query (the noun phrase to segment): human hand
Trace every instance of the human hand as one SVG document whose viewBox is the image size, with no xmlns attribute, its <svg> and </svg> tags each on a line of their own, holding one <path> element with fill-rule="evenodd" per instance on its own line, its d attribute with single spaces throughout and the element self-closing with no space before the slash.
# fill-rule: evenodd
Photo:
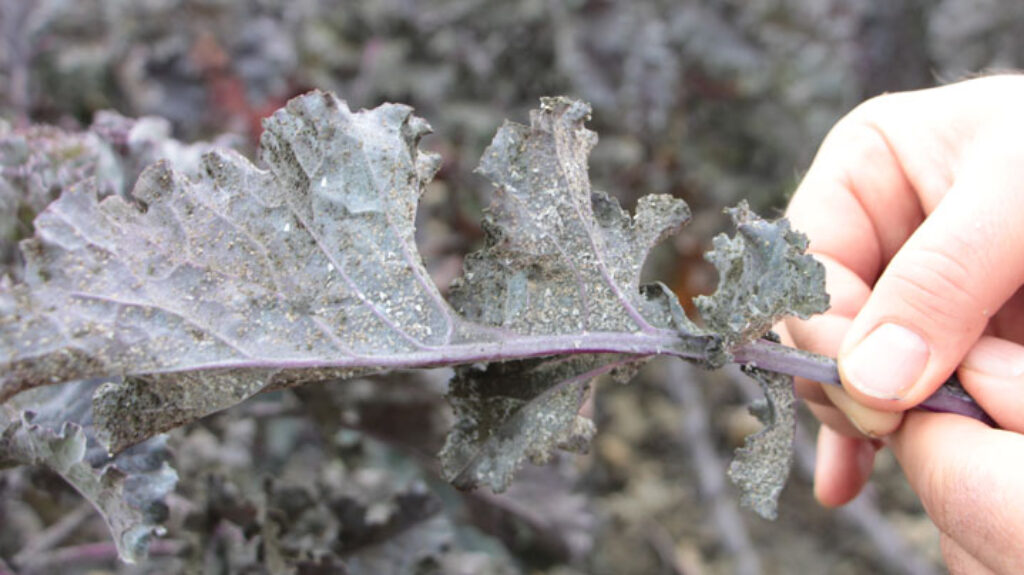
<svg viewBox="0 0 1024 575">
<path fill-rule="evenodd" d="M 909 480 L 943 534 L 943 550 L 951 569 L 1005 572 L 1024 561 L 1024 437 L 1024 323 L 1024 179 L 1024 110 L 1024 76 L 993 76 L 929 90 L 888 95 L 864 103 L 838 123 L 825 140 L 790 205 L 788 215 L 795 227 L 810 236 L 810 250 L 825 264 L 832 309 L 821 317 L 786 323 L 784 336 L 803 349 L 838 357 L 843 389 L 798 380 L 798 391 L 822 422 L 815 485 L 816 498 L 827 506 L 841 505 L 856 496 L 868 479 L 880 437 L 892 434 L 889 441 Z M 976 421 L 949 414 L 902 413 L 925 399 L 956 369 L 964 386 L 1004 430 L 994 430 Z"/>
</svg>

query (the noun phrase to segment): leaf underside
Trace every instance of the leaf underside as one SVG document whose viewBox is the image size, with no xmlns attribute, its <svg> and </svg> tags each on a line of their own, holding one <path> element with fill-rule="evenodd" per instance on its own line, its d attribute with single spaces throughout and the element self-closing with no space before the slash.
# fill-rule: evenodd
<svg viewBox="0 0 1024 575">
<path fill-rule="evenodd" d="M 587 161 L 597 136 L 582 125 L 589 118 L 590 106 L 563 98 L 543 99 L 541 109 L 532 112 L 530 126 L 505 122 L 484 154 L 479 171 L 496 185 L 494 200 L 485 215 L 486 247 L 466 258 L 464 274 L 451 287 L 452 304 L 466 319 L 496 327 L 540 334 L 571 332 L 673 329 L 692 334 L 700 333 L 678 309 L 676 298 L 667 290 L 640 291 L 640 271 L 650 248 L 684 224 L 691 215 L 685 203 L 667 196 L 647 196 L 641 199 L 633 219 L 608 195 L 590 190 Z M 502 492 L 524 460 L 545 462 L 557 446 L 579 450 L 588 446 L 593 424 L 577 415 L 591 380 L 622 363 L 618 355 L 585 355 L 498 363 L 481 370 L 471 366 L 459 368 L 448 397 L 458 420 L 440 455 L 446 477 L 462 489 L 483 484 Z"/>
<path fill-rule="evenodd" d="M 713 241 L 714 249 L 704 256 L 717 268 L 719 276 L 718 288 L 711 296 L 699 296 L 694 300 L 702 318 L 709 329 L 723 337 L 725 349 L 730 349 L 765 335 L 776 322 L 787 316 L 807 317 L 828 310 L 829 298 L 824 289 L 824 267 L 811 256 L 805 253 L 808 243 L 804 235 L 791 229 L 788 220 L 767 221 L 754 214 L 744 200 L 736 207 L 727 210 L 737 229 L 736 236 L 717 235 Z"/>
<path fill-rule="evenodd" d="M 101 377 L 106 383 L 92 388 L 90 433 L 112 453 L 271 389 L 398 368 L 458 365 L 449 396 L 458 420 L 441 453 L 443 473 L 459 487 L 488 486 L 500 492 L 525 460 L 545 461 L 555 448 L 583 449 L 594 429 L 576 414 L 594 377 L 611 372 L 630 372 L 651 356 L 669 352 L 715 368 L 729 359 L 729 350 L 763 335 L 781 316 L 813 314 L 827 306 L 821 267 L 803 253 L 807 241 L 782 222 L 761 221 L 743 205 L 731 212 L 739 234 L 717 238 L 710 258 L 722 276 L 718 291 L 697 301 L 705 327 L 688 320 L 674 294 L 661 284 L 639 285 L 640 271 L 651 248 L 686 222 L 690 214 L 685 202 L 662 194 L 642 197 L 632 217 L 609 195 L 591 189 L 586 164 L 597 137 L 584 126 L 591 109 L 567 98 L 545 98 L 526 126 L 506 121 L 485 153 L 478 171 L 494 183 L 494 199 L 484 216 L 485 248 L 466 258 L 463 275 L 452 284 L 447 302 L 428 276 L 415 245 L 413 225 L 419 196 L 439 166 L 440 158 L 417 148 L 430 127 L 407 106 L 390 104 L 354 113 L 333 95 L 315 92 L 294 99 L 265 122 L 259 167 L 231 150 L 216 149 L 182 172 L 173 161 L 160 161 L 143 171 L 131 193 L 114 193 L 102 170 L 89 168 L 33 221 L 34 235 L 21 243 L 25 266 L 0 283 L 0 402 L 39 386 Z M 37 426 L 31 440 L 79 445 L 75 428 L 45 433 Z M 759 512 L 777 492 L 743 479 Z M 789 468 L 781 443 L 769 450 L 751 447 L 739 467 L 763 451 Z M 792 404 L 773 398 L 775 420 L 785 420 Z M 8 427 L 25 438 L 30 423 L 12 415 Z"/>
<path fill-rule="evenodd" d="M 163 161 L 143 172 L 130 198 L 114 195 L 101 199 L 94 181 L 72 187 L 36 219 L 36 237 L 24 242 L 25 282 L 0 291 L 0 338 L 6 357 L 0 383 L 0 398 L 47 383 L 113 375 L 128 376 L 101 388 L 94 399 L 98 433 L 113 451 L 235 403 L 263 390 L 391 368 L 460 363 L 452 348 L 487 341 L 499 344 L 511 335 L 545 336 L 621 330 L 625 333 L 678 329 L 659 306 L 638 294 L 637 278 L 648 248 L 688 218 L 685 203 L 661 195 L 644 199 L 634 219 L 604 195 L 590 193 L 585 160 L 596 137 L 582 126 L 587 106 L 566 100 L 551 100 L 537 117 L 545 125 L 516 165 L 502 165 L 500 155 L 510 153 L 527 128 L 506 124 L 483 162 L 483 171 L 504 179 L 490 227 L 505 235 L 469 265 L 456 302 L 464 317 L 454 311 L 428 277 L 414 243 L 413 224 L 418 198 L 440 163 L 436 155 L 419 152 L 417 142 L 430 128 L 406 106 L 389 104 L 355 114 L 332 95 L 315 92 L 293 100 L 266 122 L 261 151 L 266 171 L 229 150 L 206 154 L 196 174 L 188 178 Z M 522 355 L 542 355 L 546 345 L 542 338 Z M 500 318 L 472 310 L 503 310 Z"/>
<path fill-rule="evenodd" d="M 525 460 L 538 464 L 546 462 L 556 447 L 578 451 L 586 448 L 595 430 L 591 421 L 577 414 L 592 380 L 598 373 L 590 370 L 601 361 L 593 356 L 576 356 L 559 360 L 540 359 L 489 364 L 483 371 L 470 366 L 458 368 L 447 398 L 455 410 L 456 422 L 440 455 L 445 476 L 457 487 L 467 489 L 483 483 L 495 491 L 503 491 L 509 484 L 514 474 Z"/>
<path fill-rule="evenodd" d="M 715 366 L 729 360 L 729 350 L 764 336 L 775 337 L 768 332 L 775 323 L 787 316 L 807 317 L 827 310 L 829 298 L 824 286 L 824 267 L 806 252 L 808 241 L 804 235 L 791 229 L 787 220 L 766 221 L 751 212 L 745 201 L 727 211 L 738 230 L 734 237 L 719 235 L 713 239 L 714 249 L 705 256 L 719 271 L 719 284 L 713 295 L 696 297 L 695 303 L 707 327 L 722 338 L 723 347 L 718 357 L 709 357 L 707 362 Z M 790 376 L 745 366 L 743 370 L 760 384 L 765 393 L 764 403 L 752 406 L 752 410 L 766 427 L 746 440 L 745 445 L 737 451 L 728 473 L 741 492 L 741 502 L 765 518 L 774 519 L 777 515 L 778 498 L 788 477 L 793 458 L 793 437 L 796 418 L 793 382 Z"/>
<path fill-rule="evenodd" d="M 68 190 L 36 219 L 36 237 L 21 244 L 26 258 L 26 282 L 0 294 L 0 339 L 9 359 L 0 380 L 0 397 L 44 383 L 115 374 L 132 376 L 104 387 L 96 399 L 97 422 L 112 451 L 230 405 L 270 387 L 346 376 L 379 368 L 373 358 L 451 342 L 456 318 L 428 278 L 415 250 L 412 222 L 421 188 L 437 168 L 438 157 L 417 152 L 415 143 L 430 128 L 405 106 L 389 105 L 355 115 L 333 96 L 316 93 L 294 100 L 266 122 L 262 156 L 270 169 L 262 171 L 230 150 L 205 155 L 199 174 L 189 179 L 162 161 L 143 172 L 130 200 L 115 195 L 99 201 L 95 186 L 83 185 Z"/>
<path fill-rule="evenodd" d="M 766 427 L 762 430 L 746 438 L 744 445 L 737 450 L 728 470 L 729 478 L 741 489 L 741 503 L 749 507 L 766 519 L 776 519 L 778 499 L 789 475 L 793 459 L 793 442 L 796 424 L 796 399 L 791 377 L 755 368 L 744 367 L 744 371 L 759 383 L 765 394 L 765 400 L 751 405 L 750 410 Z"/>
</svg>

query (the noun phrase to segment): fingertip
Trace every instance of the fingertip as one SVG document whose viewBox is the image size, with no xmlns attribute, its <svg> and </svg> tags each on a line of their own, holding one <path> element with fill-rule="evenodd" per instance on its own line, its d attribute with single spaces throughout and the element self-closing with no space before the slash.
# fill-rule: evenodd
<svg viewBox="0 0 1024 575">
<path fill-rule="evenodd" d="M 821 386 L 824 392 L 835 406 L 844 413 L 854 427 L 865 436 L 872 438 L 879 438 L 890 434 L 900 427 L 903 417 L 903 412 L 897 411 L 885 411 L 873 409 L 860 403 L 848 394 L 844 388 L 833 386 Z"/>
<path fill-rule="evenodd" d="M 829 313 L 814 316 L 805 320 L 792 319 L 786 322 L 787 335 L 795 346 L 814 353 L 835 357 L 852 321 L 850 318 L 834 314 L 830 309 Z"/>
<path fill-rule="evenodd" d="M 1009 182 L 1016 177 L 1018 164 L 1002 159 L 985 164 L 972 154 L 947 192 L 935 201 L 929 214 L 889 262 L 851 326 L 839 355 L 840 369 L 849 390 L 858 401 L 876 409 L 905 410 L 927 398 L 951 374 L 984 331 L 992 315 L 1018 290 L 1024 277 L 1024 261 L 1018 256 L 1024 233 L 1008 215 L 1024 211 L 1024 198 Z"/>
<path fill-rule="evenodd" d="M 823 425 L 819 430 L 817 459 L 814 478 L 814 494 L 817 501 L 823 506 L 832 508 L 844 505 L 856 497 L 870 478 L 873 469 L 876 447 L 871 441 L 844 436 Z"/>
</svg>

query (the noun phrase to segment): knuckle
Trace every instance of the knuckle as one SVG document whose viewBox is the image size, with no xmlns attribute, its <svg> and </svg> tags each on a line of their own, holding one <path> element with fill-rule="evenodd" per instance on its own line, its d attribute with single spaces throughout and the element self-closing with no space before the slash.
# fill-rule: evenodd
<svg viewBox="0 0 1024 575">
<path fill-rule="evenodd" d="M 881 126 L 886 124 L 886 119 L 894 108 L 893 95 L 886 94 L 880 96 L 876 96 L 861 103 L 837 122 L 830 134 L 831 138 L 844 140 L 848 146 L 856 150 L 860 149 L 868 153 L 876 149 L 887 147 L 887 140 Z"/>
<path fill-rule="evenodd" d="M 878 191 L 856 185 L 863 179 L 864 166 L 880 167 L 887 166 L 889 171 L 899 170 L 893 137 L 893 132 L 898 124 L 898 108 L 903 105 L 893 101 L 899 95 L 884 95 L 875 97 L 861 104 L 837 123 L 827 137 L 833 145 L 842 149 L 841 161 L 838 167 L 840 171 L 839 176 L 846 186 L 863 201 Z"/>
<path fill-rule="evenodd" d="M 893 108 L 899 106 L 905 98 L 905 95 L 900 93 L 886 93 L 874 96 L 860 103 L 849 113 L 847 117 L 853 120 L 864 122 L 873 122 L 891 112 Z"/>
<path fill-rule="evenodd" d="M 887 144 L 889 138 L 885 127 L 891 127 L 909 116 L 913 116 L 918 106 L 918 96 L 913 93 L 888 93 L 875 96 L 863 101 L 840 120 L 839 125 L 847 129 L 859 130 L 870 136 L 874 142 Z"/>
<path fill-rule="evenodd" d="M 923 322 L 946 330 L 953 329 L 960 331 L 971 317 L 982 317 L 983 303 L 974 288 L 974 280 L 971 269 L 965 264 L 963 259 L 944 250 L 925 248 L 903 253 L 885 273 L 885 281 L 889 282 L 901 302 Z"/>
</svg>

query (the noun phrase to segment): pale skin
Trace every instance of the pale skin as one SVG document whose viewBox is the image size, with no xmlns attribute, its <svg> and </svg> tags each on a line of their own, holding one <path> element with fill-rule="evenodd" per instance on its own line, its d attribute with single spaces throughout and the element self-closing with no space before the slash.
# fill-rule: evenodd
<svg viewBox="0 0 1024 575">
<path fill-rule="evenodd" d="M 781 330 L 792 345 L 838 358 L 843 388 L 798 380 L 798 391 L 824 425 L 819 432 L 815 495 L 824 506 L 839 506 L 854 498 L 868 480 L 877 448 L 890 447 L 941 534 L 942 551 L 951 573 L 1019 573 L 1024 561 L 1024 287 L 1024 76 L 1004 75 L 971 80 L 934 89 L 886 95 L 865 102 L 840 121 L 827 136 L 786 212 L 795 227 L 810 236 L 810 251 L 825 264 L 832 307 L 826 314 L 804 321 L 788 321 Z M 966 388 L 1002 429 L 994 429 L 964 416 L 907 411 L 928 396 L 955 370 Z"/>
</svg>

